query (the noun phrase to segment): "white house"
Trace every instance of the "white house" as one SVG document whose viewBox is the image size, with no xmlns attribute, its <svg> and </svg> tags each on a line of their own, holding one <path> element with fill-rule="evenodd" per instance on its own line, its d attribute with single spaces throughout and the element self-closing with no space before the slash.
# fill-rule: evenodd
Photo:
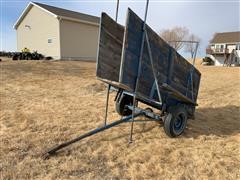
<svg viewBox="0 0 240 180">
<path fill-rule="evenodd" d="M 210 42 L 209 46 L 206 50 L 206 57 L 207 57 L 213 60 L 215 65 L 217 66 L 232 65 L 240 65 L 240 31 L 236 32 L 230 32 L 216 33 Z"/>
<path fill-rule="evenodd" d="M 39 3 L 35 2 L 30 2 L 18 19 L 15 24 L 14 27 L 17 33 L 17 48 L 19 52 L 25 47 L 33 51 L 37 51 L 42 54 L 46 56 L 50 56 L 56 59 L 64 59 L 87 60 L 96 60 L 98 44 L 98 40 L 99 26 L 100 18 L 93 16 L 60 8 Z"/>
</svg>

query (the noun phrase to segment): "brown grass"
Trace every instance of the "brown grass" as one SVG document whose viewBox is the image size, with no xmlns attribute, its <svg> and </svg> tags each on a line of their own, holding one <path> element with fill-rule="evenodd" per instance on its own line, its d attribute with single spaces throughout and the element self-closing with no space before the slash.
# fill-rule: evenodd
<svg viewBox="0 0 240 180">
<path fill-rule="evenodd" d="M 51 146 L 69 139 L 94 128 L 102 125 L 103 121 L 105 98 L 105 85 L 95 78 L 95 63 L 72 61 L 4 61 L 0 63 L 1 68 L 0 105 L 1 110 L 0 119 L 0 169 L 1 179 L 113 179 L 209 179 L 240 179 L 240 150 L 239 146 L 240 140 L 240 68 L 206 67 L 199 66 L 202 76 L 201 86 L 198 101 L 199 105 L 196 111 L 196 119 L 188 121 L 188 126 L 184 134 L 179 138 L 171 139 L 166 136 L 163 129 L 159 124 L 152 122 L 135 124 L 134 135 L 134 143 L 128 144 L 130 124 L 124 124 L 79 142 L 61 151 L 57 155 L 47 160 L 41 159 L 41 153 Z M 115 120 L 119 118 L 114 108 L 114 93 L 111 93 L 109 120 Z"/>
</svg>

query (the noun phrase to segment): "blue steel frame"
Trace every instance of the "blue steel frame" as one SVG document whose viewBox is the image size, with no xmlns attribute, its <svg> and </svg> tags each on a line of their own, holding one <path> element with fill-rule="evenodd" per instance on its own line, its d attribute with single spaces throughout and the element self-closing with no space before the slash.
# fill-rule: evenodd
<svg viewBox="0 0 240 180">
<path fill-rule="evenodd" d="M 159 99 L 161 106 L 162 112 L 163 114 L 166 109 L 166 105 L 162 100 L 161 95 L 158 84 L 157 76 L 153 66 L 153 60 L 152 56 L 151 49 L 148 36 L 146 29 L 146 17 L 148 5 L 148 1 L 147 1 L 145 18 L 144 20 L 143 33 L 141 49 L 140 54 L 138 72 L 136 82 L 136 87 L 134 91 L 133 98 L 133 111 L 131 112 L 134 112 L 135 106 L 135 104 L 138 86 L 141 69 L 142 54 L 145 41 L 146 40 L 149 57 L 149 58 L 151 62 L 151 66 L 153 73 L 157 91 Z M 195 41 L 176 41 L 174 42 L 192 43 L 196 43 L 193 61 L 192 65 L 193 65 L 191 69 L 190 70 L 189 76 L 187 82 L 187 88 L 188 90 L 190 85 L 191 89 L 191 96 L 193 101 L 193 81 L 192 76 L 194 68 L 197 51 L 199 44 L 199 42 Z M 132 122 L 130 136 L 129 142 L 131 143 L 132 142 L 133 126 L 134 121 L 134 117 L 132 117 Z M 170 82 L 170 77 L 168 77 L 168 85 Z M 173 102 L 173 104 L 177 104 L 179 102 L 177 101 L 175 102 Z M 172 57 L 171 59 L 170 57 L 171 61 L 170 63 L 172 63 Z M 166 96 L 167 99 L 168 95 L 168 93 Z M 172 68 L 168 69 L 171 70 L 171 69 Z M 187 94 L 186 95 L 187 97 Z"/>
</svg>

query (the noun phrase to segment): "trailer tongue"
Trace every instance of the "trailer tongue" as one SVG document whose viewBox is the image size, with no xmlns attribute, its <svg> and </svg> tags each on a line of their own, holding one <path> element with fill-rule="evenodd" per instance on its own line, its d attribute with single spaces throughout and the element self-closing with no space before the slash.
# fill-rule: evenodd
<svg viewBox="0 0 240 180">
<path fill-rule="evenodd" d="M 122 123 L 131 122 L 132 118 L 132 115 L 128 115 L 130 116 L 125 117 L 108 124 L 103 125 L 103 126 L 90 131 L 64 143 L 57 145 L 53 147 L 48 150 L 42 155 L 44 159 L 46 159 L 53 155 L 58 151 L 63 148 L 68 146 L 76 142 L 91 136 L 98 133 L 106 130 L 115 126 L 122 124 Z M 160 121 L 163 119 L 158 115 L 153 113 L 147 109 L 145 111 L 139 108 L 134 109 L 136 110 L 133 116 L 134 116 L 134 118 L 138 117 L 142 115 L 146 116 L 147 117 L 151 119 L 147 120 L 138 120 L 140 121 L 135 120 L 135 122 L 152 121 Z M 130 108 L 129 106 L 128 108 L 132 110 L 131 106 Z"/>
</svg>

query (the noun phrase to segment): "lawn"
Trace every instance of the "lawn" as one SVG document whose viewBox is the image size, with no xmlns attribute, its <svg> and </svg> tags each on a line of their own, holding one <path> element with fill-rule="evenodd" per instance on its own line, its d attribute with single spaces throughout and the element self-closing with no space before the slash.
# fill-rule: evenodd
<svg viewBox="0 0 240 180">
<path fill-rule="evenodd" d="M 17 61 L 3 60 L 0 64 L 1 69 L 0 100 L 0 179 L 31 179 L 35 178 L 42 179 L 209 179 L 240 179 L 240 68 L 234 67 L 217 67 L 197 66 L 202 74 L 198 103 L 195 120 L 189 120 L 187 128 L 182 136 L 172 139 L 166 136 L 161 124 L 155 122 L 135 123 L 134 128 L 134 140 L 133 144 L 128 144 L 130 124 L 123 124 L 86 139 L 60 151 L 57 155 L 45 160 L 41 159 L 41 154 L 50 147 L 64 141 L 68 140 L 96 127 L 100 127 L 103 123 L 106 92 L 106 85 L 95 78 L 96 64 L 92 62 L 70 61 Z M 110 94 L 110 104 L 108 121 L 116 120 L 120 118 L 116 112 L 114 103 L 115 91 Z"/>
</svg>

